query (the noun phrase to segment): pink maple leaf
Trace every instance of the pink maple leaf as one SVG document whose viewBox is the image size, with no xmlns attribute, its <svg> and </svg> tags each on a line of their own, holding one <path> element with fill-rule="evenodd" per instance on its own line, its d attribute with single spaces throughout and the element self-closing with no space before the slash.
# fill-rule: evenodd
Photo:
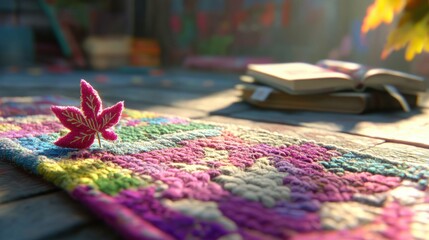
<svg viewBox="0 0 429 240">
<path fill-rule="evenodd" d="M 71 131 L 64 136 L 59 138 L 54 144 L 61 147 L 76 148 L 82 149 L 90 147 L 96 137 L 101 148 L 100 133 L 105 139 L 113 141 L 117 139 L 117 136 L 111 128 L 119 122 L 122 112 L 124 106 L 123 101 L 119 102 L 112 106 L 102 110 L 102 102 L 96 90 L 88 83 L 82 79 L 81 82 L 81 109 L 71 106 L 52 106 L 51 109 L 63 125 Z"/>
</svg>

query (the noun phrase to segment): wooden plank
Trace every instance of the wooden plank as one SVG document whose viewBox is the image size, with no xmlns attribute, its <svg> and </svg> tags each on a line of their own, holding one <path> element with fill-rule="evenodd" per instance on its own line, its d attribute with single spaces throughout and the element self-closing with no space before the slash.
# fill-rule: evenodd
<svg viewBox="0 0 429 240">
<path fill-rule="evenodd" d="M 171 115 L 189 118 L 199 118 L 206 117 L 208 113 L 199 110 L 187 109 L 180 108 L 167 106 L 153 105 L 145 105 L 140 103 L 136 103 L 136 104 L 131 106 L 132 108 L 140 110 L 158 113 L 163 114 Z"/>
<path fill-rule="evenodd" d="M 238 102 L 234 102 L 229 105 L 224 107 L 210 112 L 210 115 L 214 115 L 229 116 L 233 114 L 251 109 L 251 108 L 252 107 L 247 104 L 240 101 L 236 101 Z M 210 102 L 206 103 L 209 104 L 209 103 Z"/>
<path fill-rule="evenodd" d="M 388 141 L 407 144 L 412 145 L 424 147 L 429 147 L 429 128 L 427 127 L 429 118 L 428 114 L 425 116 L 420 116 L 412 117 L 416 119 L 409 119 L 395 122 L 387 124 L 383 124 L 372 122 L 360 122 L 352 132 L 357 134 L 386 139 Z"/>
<path fill-rule="evenodd" d="M 128 87 L 147 89 L 149 88 L 154 89 L 167 89 L 181 91 L 185 92 L 206 93 L 211 93 L 221 91 L 228 89 L 233 89 L 238 82 L 239 84 L 239 80 L 238 75 L 235 79 L 229 78 L 224 78 L 220 76 L 223 76 L 218 74 L 214 74 L 207 76 L 192 76 L 192 74 L 186 73 L 180 73 L 177 75 L 171 74 L 173 73 L 168 73 L 163 76 L 155 78 L 151 77 L 143 76 L 128 76 L 125 78 L 131 78 L 131 82 Z"/>
<path fill-rule="evenodd" d="M 185 101 L 191 99 L 199 98 L 203 96 L 203 94 L 197 93 L 180 92 L 175 90 L 167 89 L 152 89 L 130 88 L 122 88 L 120 92 L 118 89 L 107 89 L 102 93 L 102 97 L 106 98 L 110 98 L 114 97 L 117 98 L 121 98 L 127 100 L 139 101 L 149 103 L 157 104 L 168 105 L 172 106 L 172 103 L 176 102 Z"/>
<path fill-rule="evenodd" d="M 106 240 L 116 240 L 123 239 L 115 232 L 114 232 L 102 223 L 95 223 L 86 225 L 76 228 L 72 228 L 68 230 L 54 235 L 49 237 L 45 238 L 45 240 L 55 240 L 59 239 L 64 240 L 95 240 L 99 239 Z"/>
<path fill-rule="evenodd" d="M 200 118 L 204 117 L 208 115 L 208 113 L 203 111 L 190 109 L 186 109 L 172 106 L 168 106 L 150 103 L 144 103 L 140 101 L 132 100 L 125 100 L 124 104 L 126 108 L 135 109 L 145 111 L 153 112 L 163 114 L 173 115 L 190 118 Z M 124 98 L 118 98 L 114 97 L 116 98 L 108 98 L 108 102 L 111 103 L 116 103 L 116 102 L 124 100 Z"/>
<path fill-rule="evenodd" d="M 175 90 L 159 89 L 137 89 L 127 88 L 120 91 L 112 90 L 108 90 L 102 95 L 109 99 L 114 98 L 121 98 L 126 100 L 139 101 L 143 104 L 147 104 L 147 103 L 171 106 L 180 108 L 197 110 L 207 112 L 215 112 L 226 108 L 235 103 L 240 101 L 235 90 L 228 90 L 211 94 L 205 94 L 184 92 L 180 92 Z M 234 111 L 241 111 L 249 108 L 249 106 L 243 104 L 238 109 L 234 109 Z"/>
<path fill-rule="evenodd" d="M 54 95 L 63 96 L 72 98 L 77 99 L 79 99 L 79 90 L 77 87 L 76 90 L 70 91 L 69 89 L 65 89 L 51 88 L 47 87 L 45 88 L 31 88 L 33 89 L 18 88 L 0 89 L 0 96 L 16 97 L 25 96 L 37 96 Z"/>
<path fill-rule="evenodd" d="M 70 91 L 79 90 L 79 83 L 80 79 L 86 79 L 97 89 L 103 90 L 109 88 L 125 87 L 160 88 L 169 88 L 186 91 L 211 92 L 232 88 L 236 84 L 240 82 L 238 74 L 217 73 L 209 72 L 203 72 L 184 70 L 167 70 L 156 74 L 150 73 L 150 70 L 145 71 L 128 72 L 124 71 L 123 73 L 117 71 L 106 73 L 94 71 L 75 71 L 68 74 L 63 74 L 59 75 L 46 73 L 40 67 L 40 73 L 36 73 L 30 74 L 26 72 L 16 73 L 5 73 L 0 76 L 0 88 L 4 89 L 7 88 L 27 88 L 31 89 L 36 88 L 45 88 L 66 89 Z"/>
<path fill-rule="evenodd" d="M 40 239 L 57 234 L 59 232 L 63 232 L 69 229 L 84 225 L 94 221 L 94 218 L 90 215 L 79 205 L 75 202 L 71 200 L 69 196 L 64 192 L 56 192 L 25 199 L 19 201 L 15 201 L 0 205 L 0 232 L 0 239 Z M 7 231 L 2 230 L 7 229 Z"/>
<path fill-rule="evenodd" d="M 148 106 L 161 106 L 170 107 L 170 109 L 165 108 L 166 113 L 173 112 L 171 108 L 183 109 L 177 112 L 183 113 L 179 116 L 194 117 L 201 117 L 210 112 L 220 115 L 226 115 L 240 111 L 250 109 L 250 106 L 240 101 L 234 90 L 209 94 L 182 92 L 172 89 L 143 89 L 130 87 L 130 88 L 115 89 L 115 88 L 105 90 L 100 92 L 104 105 L 110 105 L 106 103 L 113 103 L 124 100 L 126 107 L 137 109 L 144 109 Z M 0 90 L 0 95 L 7 96 L 30 96 L 59 95 L 69 97 L 75 99 L 79 99 L 79 90 L 71 91 L 64 89 L 33 89 L 30 91 L 22 91 L 22 89 Z M 186 109 L 191 114 L 184 114 Z"/>
<path fill-rule="evenodd" d="M 372 155 L 390 159 L 393 161 L 404 161 L 408 163 L 421 164 L 427 166 L 429 163 L 429 149 L 396 143 L 391 143 L 387 142 L 382 144 L 381 144 L 365 150 L 364 152 Z"/>
<path fill-rule="evenodd" d="M 238 96 L 234 95 L 235 90 L 229 90 L 217 93 L 209 95 L 206 95 L 197 99 L 191 99 L 187 101 L 181 102 L 173 105 L 185 108 L 195 109 L 208 112 L 212 114 L 217 114 L 228 115 L 233 113 L 247 110 L 250 107 L 246 104 L 242 104 Z"/>
<path fill-rule="evenodd" d="M 384 142 L 383 140 L 341 133 L 311 128 L 272 123 L 268 123 L 256 122 L 251 120 L 237 119 L 227 117 L 215 116 L 204 118 L 200 120 L 224 123 L 241 125 L 254 128 L 261 128 L 266 130 L 273 131 L 288 135 L 288 136 L 302 139 L 311 140 L 325 144 L 329 145 L 333 145 L 344 148 L 352 149 L 356 151 L 359 151 L 373 147 Z"/>
<path fill-rule="evenodd" d="M 4 160 L 0 160 L 0 204 L 6 202 L 10 202 L 18 199 L 27 198 L 39 194 L 55 191 L 60 191 L 56 187 L 51 184 L 44 181 L 39 177 L 32 175 L 23 171 L 17 167 L 12 165 Z"/>
<path fill-rule="evenodd" d="M 429 133 L 427 126 L 429 123 L 429 109 L 416 109 L 408 113 L 399 111 L 397 112 L 377 113 L 363 114 L 359 115 L 296 111 L 282 111 L 255 109 L 240 112 L 232 114 L 231 117 L 241 118 L 268 122 L 283 123 L 302 126 L 333 131 L 351 133 L 371 137 L 379 138 L 387 140 L 421 146 L 429 146 L 429 138 L 426 137 Z"/>
</svg>

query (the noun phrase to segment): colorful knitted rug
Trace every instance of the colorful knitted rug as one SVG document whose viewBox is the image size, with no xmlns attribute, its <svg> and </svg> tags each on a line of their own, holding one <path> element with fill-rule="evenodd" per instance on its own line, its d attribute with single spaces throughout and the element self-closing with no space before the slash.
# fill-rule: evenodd
<svg viewBox="0 0 429 240">
<path fill-rule="evenodd" d="M 88 150 L 77 150 L 56 147 L 53 142 L 67 131 L 53 115 L 38 115 L 15 117 L 0 117 L 0 156 L 64 189 L 74 198 L 86 206 L 125 237 L 131 239 L 398 239 L 429 239 L 429 193 L 428 189 L 429 167 L 426 162 L 418 163 L 408 163 L 398 159 L 383 159 L 310 141 L 306 141 L 267 131 L 236 126 L 211 123 L 126 109 L 120 122 L 115 128 L 120 140 L 114 143 L 103 140 L 101 150 L 96 143 Z"/>
</svg>

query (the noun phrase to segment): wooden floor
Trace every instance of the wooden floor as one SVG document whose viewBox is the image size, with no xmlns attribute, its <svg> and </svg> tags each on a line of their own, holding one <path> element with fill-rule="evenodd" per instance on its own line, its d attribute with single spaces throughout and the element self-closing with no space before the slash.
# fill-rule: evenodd
<svg viewBox="0 0 429 240">
<path fill-rule="evenodd" d="M 161 74 L 136 74 L 75 72 L 61 75 L 16 73 L 4 73 L 0 75 L 0 96 L 62 95 L 79 99 L 79 78 L 86 78 L 97 88 L 103 99 L 112 102 L 119 100 L 125 100 L 126 107 L 175 115 L 216 122 L 238 124 L 280 132 L 289 135 L 352 149 L 358 151 L 386 157 L 401 158 L 411 162 L 417 159 L 425 159 L 429 164 L 429 109 L 424 107 L 409 113 L 398 112 L 357 115 L 290 111 L 278 111 L 258 109 L 241 102 L 234 88 L 239 76 L 232 74 L 220 74 L 172 70 Z M 0 239 L 116 239 L 121 238 L 90 214 L 88 210 L 74 202 L 65 192 L 42 180 L 25 172 L 0 158 Z"/>
</svg>

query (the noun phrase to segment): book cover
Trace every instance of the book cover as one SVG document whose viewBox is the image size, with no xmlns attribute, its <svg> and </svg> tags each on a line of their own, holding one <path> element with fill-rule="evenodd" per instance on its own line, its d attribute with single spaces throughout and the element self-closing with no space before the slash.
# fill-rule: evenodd
<svg viewBox="0 0 429 240">
<path fill-rule="evenodd" d="M 401 110 L 402 108 L 401 104 L 387 92 L 379 91 L 375 90 L 362 92 L 347 91 L 323 94 L 305 95 L 294 95 L 275 90 L 269 93 L 264 100 L 255 98 L 255 93 L 259 86 L 250 84 L 241 84 L 236 87 L 241 93 L 241 98 L 245 101 L 255 106 L 266 108 L 289 110 L 301 110 L 318 111 L 361 114 L 365 112 L 378 111 Z M 417 106 L 418 96 L 414 94 L 404 94 L 404 98 L 412 109 Z"/>
</svg>

